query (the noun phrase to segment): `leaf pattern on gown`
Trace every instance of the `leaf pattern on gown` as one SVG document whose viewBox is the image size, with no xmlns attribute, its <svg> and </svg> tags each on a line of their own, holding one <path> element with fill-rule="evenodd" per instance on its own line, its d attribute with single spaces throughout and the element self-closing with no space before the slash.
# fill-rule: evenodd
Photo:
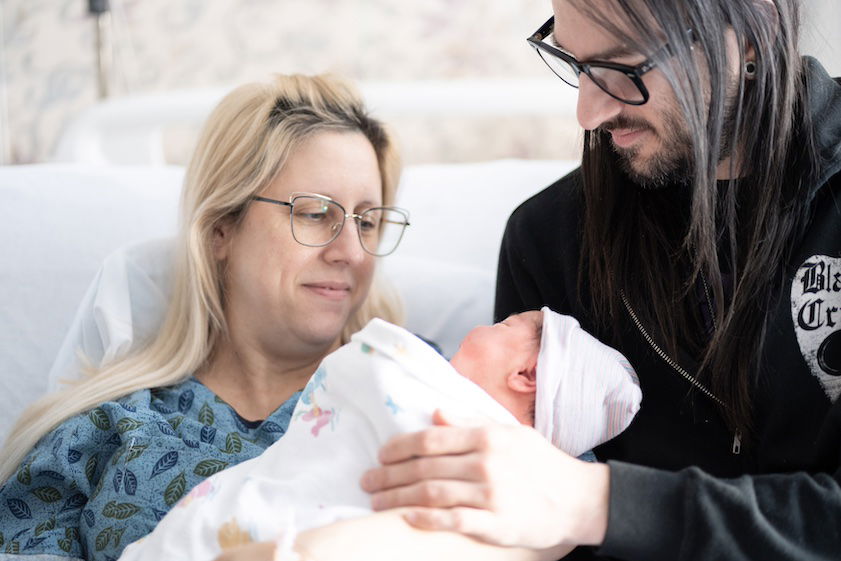
<svg viewBox="0 0 841 561">
<path fill-rule="evenodd" d="M 140 391 L 115 402 L 108 402 L 67 420 L 38 444 L 0 491 L 0 552 L 21 555 L 51 555 L 105 561 L 119 558 L 123 547 L 150 532 L 176 502 L 211 475 L 256 456 L 284 433 L 298 398 L 298 393 L 258 426 L 243 421 L 230 406 L 193 378 L 172 387 Z"/>
</svg>

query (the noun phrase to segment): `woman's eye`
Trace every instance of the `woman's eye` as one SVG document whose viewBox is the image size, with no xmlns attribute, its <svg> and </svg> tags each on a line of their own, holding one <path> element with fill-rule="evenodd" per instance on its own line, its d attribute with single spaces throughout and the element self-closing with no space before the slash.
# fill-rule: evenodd
<svg viewBox="0 0 841 561">
<path fill-rule="evenodd" d="M 296 218 L 307 221 L 312 222 L 323 222 L 327 217 L 329 215 L 325 212 L 301 212 L 296 214 Z"/>
<path fill-rule="evenodd" d="M 376 221 L 368 219 L 362 219 L 359 224 L 360 228 L 363 232 L 367 232 L 375 230 L 378 226 Z"/>
</svg>

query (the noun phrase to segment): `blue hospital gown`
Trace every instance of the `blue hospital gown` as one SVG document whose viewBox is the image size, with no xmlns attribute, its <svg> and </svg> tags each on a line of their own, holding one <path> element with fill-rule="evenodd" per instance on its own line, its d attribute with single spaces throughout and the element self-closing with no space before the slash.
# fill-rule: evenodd
<svg viewBox="0 0 841 561">
<path fill-rule="evenodd" d="M 225 468 L 257 456 L 284 434 L 300 394 L 296 393 L 263 422 L 246 422 L 228 405 L 192 376 L 178 385 L 150 390 L 142 390 L 69 419 L 43 438 L 0 490 L 0 561 L 25 561 L 29 555 L 105 561 L 118 558 L 124 547 L 152 531 L 155 525 L 182 496 L 205 478 Z"/>
</svg>

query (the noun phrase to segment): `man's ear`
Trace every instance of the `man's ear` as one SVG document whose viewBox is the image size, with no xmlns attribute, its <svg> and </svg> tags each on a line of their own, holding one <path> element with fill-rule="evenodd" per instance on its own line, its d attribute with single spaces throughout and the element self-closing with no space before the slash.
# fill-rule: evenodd
<svg viewBox="0 0 841 561">
<path fill-rule="evenodd" d="M 760 14 L 767 19 L 771 26 L 770 31 L 772 36 L 776 37 L 780 30 L 780 16 L 776 6 L 772 0 L 753 0 L 753 4 L 756 10 L 756 13 Z M 745 47 L 745 60 L 757 63 L 757 57 L 754 46 L 749 43 Z"/>
<path fill-rule="evenodd" d="M 218 261 L 224 261 L 228 256 L 235 229 L 235 220 L 231 217 L 226 217 L 214 226 L 212 236 L 212 249 L 214 258 Z"/>
<path fill-rule="evenodd" d="M 775 34 L 779 32 L 780 24 L 780 15 L 775 3 L 771 0 L 754 0 L 754 6 L 760 14 L 767 18 L 771 23 L 773 27 L 772 28 Z"/>
<path fill-rule="evenodd" d="M 508 387 L 513 391 L 519 393 L 536 393 L 536 363 L 523 370 L 509 374 L 506 380 Z"/>
</svg>

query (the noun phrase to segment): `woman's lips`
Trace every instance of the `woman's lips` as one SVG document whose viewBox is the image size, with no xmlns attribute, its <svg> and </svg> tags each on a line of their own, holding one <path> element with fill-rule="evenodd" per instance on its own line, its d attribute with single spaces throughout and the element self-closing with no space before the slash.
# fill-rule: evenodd
<svg viewBox="0 0 841 561">
<path fill-rule="evenodd" d="M 322 282 L 305 283 L 303 287 L 319 295 L 332 300 L 342 300 L 350 296 L 351 289 L 350 285 L 346 283 L 326 281 Z"/>
</svg>

